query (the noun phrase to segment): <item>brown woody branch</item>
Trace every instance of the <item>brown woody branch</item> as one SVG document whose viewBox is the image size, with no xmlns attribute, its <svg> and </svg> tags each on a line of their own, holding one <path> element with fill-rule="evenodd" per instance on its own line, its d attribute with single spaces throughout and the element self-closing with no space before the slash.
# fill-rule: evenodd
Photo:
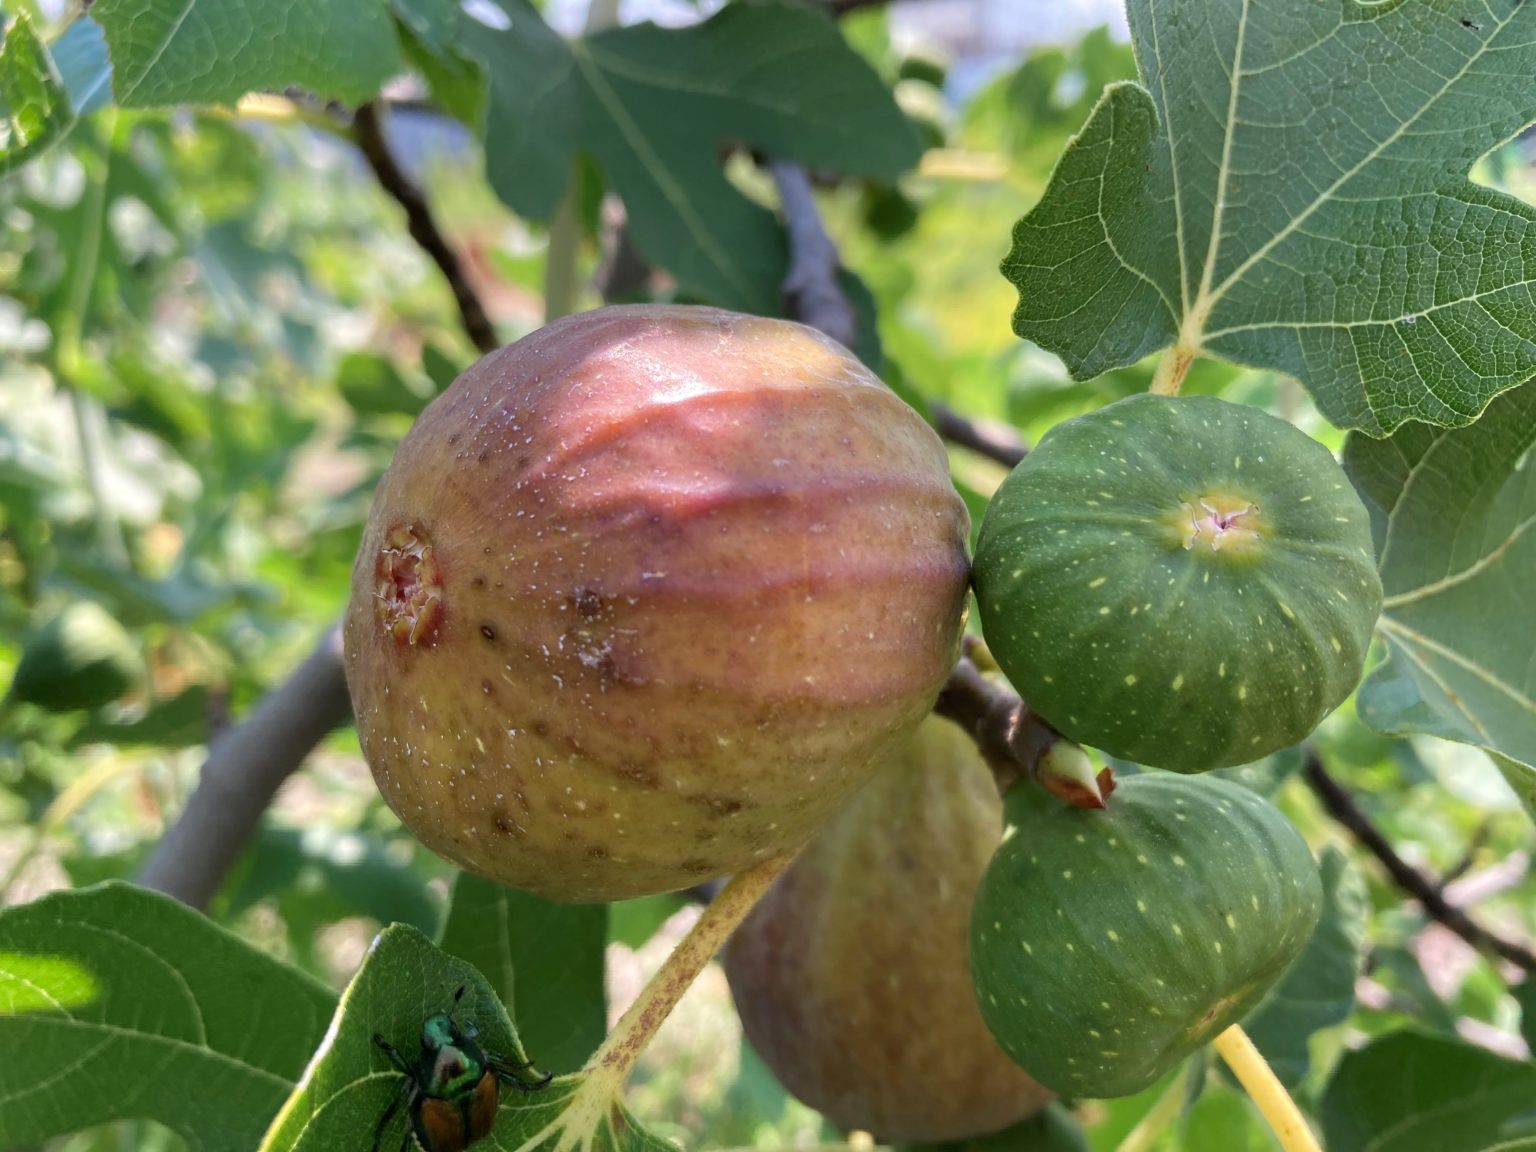
<svg viewBox="0 0 1536 1152">
<path fill-rule="evenodd" d="M 208 903 L 255 832 L 276 791 L 327 734 L 347 721 L 351 709 L 343 669 L 340 626 L 329 629 L 306 660 L 280 685 L 260 701 L 246 719 L 213 739 L 196 786 L 183 811 L 161 840 L 139 874 L 138 882 L 200 909 Z"/>
<path fill-rule="evenodd" d="M 382 188 L 405 209 L 410 234 L 441 270 L 451 289 L 466 334 L 482 353 L 496 349 L 500 342 L 484 306 L 464 272 L 457 255 L 449 246 L 436 222 L 424 197 L 402 170 L 388 146 L 384 130 L 382 109 L 377 102 L 368 102 L 358 108 L 353 121 L 354 138 Z"/>
<path fill-rule="evenodd" d="M 1442 882 L 1427 876 L 1403 859 L 1357 804 L 1348 791 L 1328 773 L 1320 757 L 1309 749 L 1303 765 L 1304 778 L 1330 815 L 1348 830 L 1360 844 L 1376 857 L 1393 881 L 1422 906 L 1426 914 L 1477 949 L 1494 953 L 1529 974 L 1536 974 L 1536 954 L 1528 948 L 1495 933 L 1446 900 L 1442 892 Z"/>
<path fill-rule="evenodd" d="M 996 461 L 1011 470 L 1028 454 L 1028 447 L 1014 429 L 996 422 L 968 418 L 941 402 L 929 402 L 929 409 L 935 428 L 943 439 Z"/>
</svg>

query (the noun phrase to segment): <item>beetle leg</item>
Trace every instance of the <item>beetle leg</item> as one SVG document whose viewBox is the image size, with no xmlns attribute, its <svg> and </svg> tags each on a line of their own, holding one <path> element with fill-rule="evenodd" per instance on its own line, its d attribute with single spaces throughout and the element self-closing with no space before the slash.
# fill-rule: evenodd
<svg viewBox="0 0 1536 1152">
<path fill-rule="evenodd" d="M 412 1067 L 392 1044 L 391 1044 L 381 1035 L 376 1032 L 373 1036 L 374 1043 L 385 1052 L 396 1069 L 409 1078 L 414 1079 Z"/>
<path fill-rule="evenodd" d="M 511 1062 L 499 1057 L 488 1057 L 488 1065 L 500 1080 L 524 1091 L 535 1091 L 546 1087 L 553 1079 L 553 1072 L 545 1072 L 535 1080 L 526 1079 L 519 1073 L 535 1071 L 531 1061 L 521 1062 Z"/>
<path fill-rule="evenodd" d="M 408 1089 L 403 1087 L 396 1095 L 376 1126 L 372 1148 L 372 1152 L 379 1152 L 385 1129 L 398 1110 L 407 1093 Z M 407 1133 L 409 1136 L 409 1124 L 407 1124 Z"/>
</svg>

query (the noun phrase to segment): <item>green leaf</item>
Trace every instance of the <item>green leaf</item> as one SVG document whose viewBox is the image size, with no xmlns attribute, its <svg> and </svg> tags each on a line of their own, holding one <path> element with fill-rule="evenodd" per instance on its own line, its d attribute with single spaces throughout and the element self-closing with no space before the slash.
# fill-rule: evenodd
<svg viewBox="0 0 1536 1152">
<path fill-rule="evenodd" d="M 1303 1081 L 1309 1068 L 1309 1040 L 1315 1032 L 1347 1020 L 1355 1003 L 1355 983 L 1362 966 L 1370 902 L 1363 878 L 1346 853 L 1331 845 L 1323 852 L 1320 867 L 1323 889 L 1323 914 L 1307 948 L 1243 1026 L 1285 1086 L 1293 1089 Z"/>
<path fill-rule="evenodd" d="M 443 950 L 472 964 L 485 973 L 503 1002 L 510 1005 L 520 1036 L 540 1067 L 557 1072 L 576 1071 L 596 1049 L 605 1035 L 604 954 L 608 931 L 607 906 L 560 904 L 501 886 L 467 873 L 460 873 L 454 881 L 448 916 L 439 942 Z"/>
<path fill-rule="evenodd" d="M 62 893 L 0 912 L 0 1050 L 10 1055 L 0 1063 L 0 1146 L 18 1146 L 116 1119 L 146 1117 L 168 1126 L 201 1152 L 248 1152 L 293 1087 L 309 1053 L 320 1040 L 336 998 L 319 983 L 276 961 L 169 898 L 119 883 Z"/>
<path fill-rule="evenodd" d="M 403 67 L 394 25 L 387 9 L 377 0 L 327 0 L 321 3 L 279 0 L 98 0 L 90 12 L 104 30 L 113 66 L 113 87 L 118 104 L 130 108 L 184 103 L 233 104 L 249 92 L 299 87 L 318 97 L 353 104 L 367 99 Z"/>
<path fill-rule="evenodd" d="M 414 1045 L 426 1016 L 450 1008 L 457 988 L 467 989 L 457 1017 L 475 1021 L 485 1050 L 513 1060 L 525 1059 L 523 1046 L 488 981 L 469 964 L 443 953 L 413 928 L 394 924 L 379 936 L 342 999 L 338 1012 L 299 1086 L 265 1136 L 260 1152 L 325 1152 L 366 1148 L 384 1113 L 405 1085 L 371 1039 L 376 1031 L 405 1051 Z M 580 1074 L 560 1077 L 542 1089 L 523 1092 L 509 1086 L 500 1091 L 501 1110 L 492 1133 L 475 1146 L 475 1152 L 551 1151 L 564 1135 L 590 1152 L 676 1152 L 675 1148 L 646 1132 L 617 1098 L 590 1091 L 599 1084 Z M 396 1148 L 404 1133 L 403 1117 L 398 1114 L 384 1134 L 384 1148 Z"/>
<path fill-rule="evenodd" d="M 1274 1143 L 1263 1121 L 1247 1097 L 1231 1090 L 1219 1088 L 1201 1093 L 1198 1099 L 1188 1106 L 1180 1118 L 1179 1152 L 1272 1152 Z"/>
<path fill-rule="evenodd" d="M 390 359 L 374 353 L 353 352 L 346 355 L 338 368 L 337 383 L 342 396 L 355 412 L 362 415 L 394 414 L 417 415 L 431 398 L 425 387 L 414 387 Z"/>
<path fill-rule="evenodd" d="M 195 685 L 174 696 L 155 700 L 140 716 L 128 721 L 110 721 L 94 716 L 68 739 L 67 747 L 74 749 L 97 743 L 111 744 L 119 748 L 139 746 L 189 747 L 206 741 L 210 706 L 207 687 Z"/>
<path fill-rule="evenodd" d="M 1536 118 L 1536 6 L 1500 1 L 1469 6 L 1461 0 L 1263 4 L 1247 0 L 1130 0 L 1129 17 L 1143 82 L 1112 84 L 1060 160 L 1041 203 L 1018 223 L 1003 272 L 1020 291 L 1014 331 L 1061 355 L 1075 378 L 1088 378 L 1170 345 L 1282 371 L 1301 380 L 1334 423 L 1383 436 L 1408 419 L 1464 426 L 1495 396 L 1536 372 L 1536 317 L 1531 288 L 1536 260 L 1536 208 L 1467 180 L 1472 162 Z"/>
<path fill-rule="evenodd" d="M 0 177 L 5 175 L 50 147 L 66 134 L 74 120 L 69 98 L 47 49 L 38 38 L 26 14 L 17 16 L 0 47 Z"/>
<path fill-rule="evenodd" d="M 1213 775 L 1230 780 L 1266 798 L 1272 798 L 1284 783 L 1301 767 L 1303 756 L 1299 746 L 1278 751 L 1255 762 L 1226 769 L 1215 770 Z"/>
<path fill-rule="evenodd" d="M 1536 566 L 1536 473 L 1526 456 L 1536 437 L 1536 387 L 1524 386 L 1497 399 L 1474 426 L 1456 431 L 1409 425 L 1384 442 L 1351 435 L 1343 462 L 1371 515 L 1385 595 L 1378 631 L 1387 643 L 1388 659 L 1369 676 L 1358 695 L 1358 713 L 1370 726 L 1388 735 L 1425 733 L 1480 746 L 1501 757 L 1505 772 L 1536 816 L 1536 646 L 1536 605 L 1529 596 Z"/>
<path fill-rule="evenodd" d="M 1380 1037 L 1361 1049 L 1346 1054 L 1327 1089 L 1320 1109 L 1326 1146 L 1332 1152 L 1479 1152 L 1502 1137 L 1504 1124 L 1536 1103 L 1536 1065 L 1509 1060 L 1457 1040 L 1404 1030 Z"/>
<path fill-rule="evenodd" d="M 589 151 L 626 204 L 633 241 L 648 261 L 671 270 L 685 293 L 728 307 L 774 315 L 786 266 L 783 236 L 772 214 L 739 193 L 726 178 L 716 153 L 723 144 L 744 145 L 819 168 L 891 180 L 917 162 L 921 151 L 916 135 L 872 69 L 846 45 L 833 22 L 821 11 L 754 0 L 729 6 L 701 25 L 670 29 L 644 24 L 603 32 L 572 44 L 562 41 L 523 0 L 499 0 L 511 27 L 497 31 L 468 22 L 459 47 L 483 61 L 490 79 L 485 145 L 488 177 L 500 197 L 515 210 L 534 219 L 549 219 L 566 190 L 576 150 Z"/>
<path fill-rule="evenodd" d="M 400 921 L 429 932 L 440 922 L 440 905 L 419 873 L 390 854 L 377 839 L 324 825 L 300 829 L 263 826 L 257 835 L 239 883 L 230 891 L 225 915 L 235 916 L 262 900 L 275 899 L 286 920 L 295 912 L 310 912 L 305 918 L 314 923 L 330 922 L 358 913 L 382 922 Z"/>
</svg>

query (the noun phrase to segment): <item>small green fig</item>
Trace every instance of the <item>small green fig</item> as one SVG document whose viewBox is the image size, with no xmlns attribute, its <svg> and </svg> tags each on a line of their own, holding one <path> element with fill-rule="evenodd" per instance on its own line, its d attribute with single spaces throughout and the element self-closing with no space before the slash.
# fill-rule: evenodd
<svg viewBox="0 0 1536 1152">
<path fill-rule="evenodd" d="M 909 1142 L 958 1140 L 997 1131 L 1037 1112 L 1051 1096 L 1010 1061 L 989 1033 L 974 1001 L 968 961 L 970 909 L 976 887 L 1002 832 L 1002 807 L 993 778 L 970 739 L 956 725 L 935 716 L 885 759 L 877 775 L 812 841 L 736 931 L 725 952 L 725 968 L 748 1039 L 789 1091 L 844 1129 L 870 1131 L 884 1141 Z"/>
<path fill-rule="evenodd" d="M 1280 811 L 1246 788 L 1214 777 L 1145 773 L 1122 780 L 1103 810 L 1072 807 L 1028 784 L 1009 793 L 1005 836 L 980 885 L 972 920 L 972 966 L 980 1011 L 1003 1048 L 1041 1084 L 1070 1097 L 1112 1097 L 1137 1093 L 1254 1008 L 1310 940 L 1321 913 L 1322 887 L 1310 849 Z"/>
<path fill-rule="evenodd" d="M 1140 395 L 1056 426 L 1002 484 L 982 520 L 974 575 L 981 621 L 991 652 L 1032 709 L 1073 740 L 1141 764 L 1187 773 L 1247 763 L 1304 739 L 1357 685 L 1382 600 L 1367 512 L 1329 450 L 1289 424 L 1255 408 L 1213 398 Z"/>
<path fill-rule="evenodd" d="M 347 674 L 363 750 L 384 797 L 419 840 L 462 867 L 516 888 L 567 901 L 606 901 L 685 887 L 797 847 L 870 776 L 882 755 L 926 714 L 956 657 L 966 591 L 968 514 L 949 480 L 945 449 L 929 427 L 843 348 L 805 326 L 702 307 L 613 307 L 563 319 L 473 364 L 419 416 L 378 488 L 357 561 L 345 629 Z"/>
</svg>

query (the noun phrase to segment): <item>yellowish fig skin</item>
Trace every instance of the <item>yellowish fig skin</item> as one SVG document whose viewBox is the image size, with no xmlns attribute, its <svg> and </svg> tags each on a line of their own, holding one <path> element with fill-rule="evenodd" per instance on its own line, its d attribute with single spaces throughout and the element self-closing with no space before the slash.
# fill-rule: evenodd
<svg viewBox="0 0 1536 1152">
<path fill-rule="evenodd" d="M 994 1041 L 975 1003 L 968 956 L 972 899 L 1003 831 L 1003 807 L 991 773 L 966 735 L 948 720 L 932 717 L 888 757 L 876 776 L 812 841 L 738 929 L 725 950 L 725 968 L 747 1037 L 787 1090 L 846 1130 L 868 1130 L 884 1143 L 959 1141 L 1000 1130 L 1035 1114 L 1054 1097 L 1019 1068 Z"/>
<path fill-rule="evenodd" d="M 623 306 L 568 317 L 476 362 L 420 415 L 379 486 L 359 553 L 345 626 L 347 672 L 363 750 L 385 799 L 422 843 L 460 866 L 516 888 L 567 901 L 605 901 L 682 888 L 798 846 L 867 779 L 882 755 L 925 715 L 956 657 L 967 579 L 968 514 L 949 481 L 944 447 L 923 421 L 840 346 L 802 325 L 697 307 Z"/>
</svg>

